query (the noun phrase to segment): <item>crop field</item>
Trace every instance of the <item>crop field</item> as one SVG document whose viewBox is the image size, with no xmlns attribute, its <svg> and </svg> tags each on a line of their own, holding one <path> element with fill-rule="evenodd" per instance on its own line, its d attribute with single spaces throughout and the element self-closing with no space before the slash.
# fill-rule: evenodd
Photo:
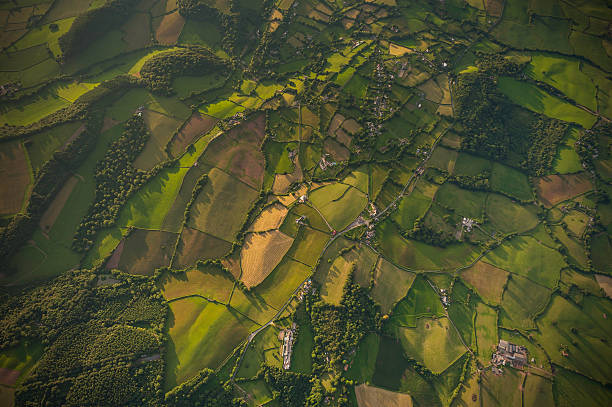
<svg viewBox="0 0 612 407">
<path fill-rule="evenodd" d="M 592 185 L 585 173 L 578 174 L 558 175 L 549 175 L 538 179 L 535 186 L 540 199 L 547 207 L 554 206 L 559 203 L 591 190 Z"/>
<path fill-rule="evenodd" d="M 355 392 L 358 405 L 361 407 L 389 406 L 398 407 L 412 407 L 413 405 L 412 398 L 407 394 L 394 392 L 380 388 L 374 387 L 363 384 L 355 387 Z"/>
<path fill-rule="evenodd" d="M 248 234 L 243 245 L 241 253 L 241 266 L 243 273 L 240 280 L 249 288 L 256 286 L 262 282 L 280 262 L 291 246 L 294 240 L 292 238 L 277 230 L 265 232 Z"/>
<path fill-rule="evenodd" d="M 278 229 L 283 222 L 288 212 L 287 207 L 277 202 L 265 208 L 249 227 L 249 232 L 263 232 Z"/>
<path fill-rule="evenodd" d="M 23 146 L 20 142 L 9 142 L 2 145 L 0 149 L 0 172 L 4 179 L 0 186 L 0 215 L 7 215 L 19 212 L 22 207 L 28 191 L 30 183 L 30 172 L 25 150 Z"/>
<path fill-rule="evenodd" d="M 214 267 L 209 266 L 201 268 L 198 268 L 175 274 L 166 274 L 160 283 L 164 297 L 168 300 L 174 300 L 191 296 L 198 296 L 224 303 L 228 303 L 234 284 L 232 278 L 225 273 Z"/>
</svg>

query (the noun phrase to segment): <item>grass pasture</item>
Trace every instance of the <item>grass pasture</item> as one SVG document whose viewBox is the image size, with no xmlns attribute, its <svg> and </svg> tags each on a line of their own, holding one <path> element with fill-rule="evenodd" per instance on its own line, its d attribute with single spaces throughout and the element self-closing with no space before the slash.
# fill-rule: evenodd
<svg viewBox="0 0 612 407">
<path fill-rule="evenodd" d="M 556 286 L 560 276 L 560 270 L 567 266 L 560 253 L 555 250 L 539 244 L 534 238 L 527 236 L 518 236 L 503 244 L 487 254 L 483 259 L 483 261 L 521 276 L 528 278 L 532 281 L 545 287 L 552 289 Z"/>
<path fill-rule="evenodd" d="M 473 246 L 466 244 L 453 244 L 443 248 L 426 244 L 419 241 L 409 240 L 402 237 L 391 222 L 384 222 L 378 226 L 377 233 L 380 237 L 380 247 L 383 253 L 391 261 L 398 265 L 417 270 L 431 270 L 455 268 L 467 264 L 476 257 L 477 254 Z"/>
<path fill-rule="evenodd" d="M 497 313 L 495 309 L 482 303 L 478 303 L 476 310 L 477 313 L 475 321 L 476 340 L 479 360 L 485 365 L 490 361 L 492 353 L 496 351 L 498 342 L 497 327 Z"/>
<path fill-rule="evenodd" d="M 299 285 L 313 272 L 311 268 L 299 262 L 286 258 L 267 276 L 267 277 L 262 283 L 257 286 L 254 290 L 256 296 L 262 298 L 267 304 L 279 310 Z"/>
<path fill-rule="evenodd" d="M 552 165 L 555 173 L 562 174 L 568 174 L 581 172 L 583 169 L 581 164 L 581 160 L 574 147 L 575 143 L 579 136 L 579 131 L 577 127 L 572 127 L 560 146 Z"/>
<path fill-rule="evenodd" d="M 499 325 L 509 329 L 531 329 L 535 328 L 534 317 L 542 311 L 548 302 L 551 291 L 543 286 L 533 283 L 529 279 L 516 275 L 511 275 L 502 299 L 501 305 L 503 309 L 500 314 Z"/>
<path fill-rule="evenodd" d="M 329 224 L 335 229 L 339 231 L 347 227 L 360 214 L 367 204 L 367 199 L 365 195 L 356 188 L 339 184 L 331 184 L 310 192 L 309 198 L 313 204 L 323 215 Z"/>
<path fill-rule="evenodd" d="M 143 113 L 143 118 L 148 129 L 151 135 L 144 148 L 135 160 L 133 164 L 137 168 L 145 170 L 149 170 L 159 163 L 167 159 L 167 155 L 165 148 L 168 142 L 181 124 L 181 122 L 173 118 L 157 112 L 146 109 Z"/>
<path fill-rule="evenodd" d="M 398 268 L 388 261 L 380 257 L 376 267 L 374 286 L 372 290 L 372 298 L 380 304 L 382 313 L 389 313 L 398 301 L 406 296 L 412 285 L 415 279 L 416 275 Z"/>
<path fill-rule="evenodd" d="M 522 407 L 522 393 L 521 391 L 523 379 L 523 375 L 514 369 L 508 367 L 503 369 L 504 373 L 500 376 L 493 374 L 490 370 L 480 377 L 482 377 L 480 386 L 481 402 L 483 406 L 498 407 Z"/>
<path fill-rule="evenodd" d="M 258 192 L 231 176 L 220 170 L 213 168 L 208 175 L 209 180 L 193 203 L 189 226 L 210 234 L 231 243 L 242 225 L 251 203 L 256 199 Z"/>
<path fill-rule="evenodd" d="M 125 239 L 125 245 L 119 261 L 118 269 L 131 274 L 148 275 L 152 275 L 156 268 L 164 267 L 169 265 L 173 250 L 177 239 L 177 234 L 162 231 L 137 229 Z"/>
<path fill-rule="evenodd" d="M 307 227 L 302 227 L 299 231 L 294 243 L 287 255 L 292 258 L 313 268 L 321 254 L 324 247 L 329 237 L 326 233 Z"/>
<path fill-rule="evenodd" d="M 593 266 L 595 269 L 605 273 L 612 274 L 612 260 L 609 255 L 612 251 L 612 243 L 608 234 L 604 233 L 601 233 L 593 237 L 591 245 L 592 246 L 591 253 L 591 257 L 593 262 Z"/>
<path fill-rule="evenodd" d="M 509 272 L 491 265 L 483 261 L 479 261 L 471 267 L 461 272 L 461 278 L 469 285 L 475 289 L 478 293 L 487 303 L 500 304 Z"/>
<path fill-rule="evenodd" d="M 0 183 L 0 215 L 11 215 L 20 211 L 23 205 L 30 186 L 30 171 L 25 149 L 20 141 L 13 141 L 0 144 L 0 173 L 3 179 L 2 183 Z"/>
<path fill-rule="evenodd" d="M 355 355 L 347 374 L 350 379 L 360 383 L 371 382 L 375 370 L 380 341 L 380 336 L 374 333 L 369 333 L 361 342 L 358 347 Z"/>
<path fill-rule="evenodd" d="M 487 172 L 491 170 L 491 163 L 489 160 L 463 152 L 458 154 L 454 168 L 454 174 L 460 176 L 475 176 Z"/>
<path fill-rule="evenodd" d="M 612 391 L 595 381 L 591 380 L 584 376 L 562 368 L 556 371 L 553 387 L 554 398 L 557 402 L 557 406 L 561 407 L 584 406 L 603 406 L 607 405 L 612 397 Z"/>
<path fill-rule="evenodd" d="M 431 157 L 428 161 L 427 165 L 431 167 L 446 171 L 451 174 L 453 173 L 457 159 L 458 155 L 457 151 L 452 150 L 442 147 L 437 147 L 434 151 Z"/>
<path fill-rule="evenodd" d="M 190 144 L 199 136 L 207 133 L 212 130 L 217 122 L 217 120 L 209 116 L 202 115 L 197 112 L 192 115 L 192 116 L 183 126 L 181 129 L 172 140 L 170 146 L 170 151 L 173 157 L 177 157 L 181 155 Z"/>
<path fill-rule="evenodd" d="M 537 213 L 538 209 L 536 205 L 520 205 L 514 202 L 510 199 L 502 195 L 494 194 L 489 194 L 486 203 L 486 215 L 490 220 L 493 227 L 503 233 L 523 233 L 536 227 L 538 223 Z"/>
<path fill-rule="evenodd" d="M 182 268 L 193 265 L 199 260 L 217 259 L 222 257 L 231 250 L 231 243 L 195 229 L 186 227 L 182 230 L 172 267 Z"/>
<path fill-rule="evenodd" d="M 407 294 L 393 309 L 389 324 L 393 326 L 410 327 L 417 327 L 417 320 L 421 318 L 442 317 L 445 313 L 438 296 L 427 282 L 424 277 L 417 276 Z"/>
<path fill-rule="evenodd" d="M 234 286 L 234 281 L 228 274 L 213 266 L 208 266 L 201 268 L 196 268 L 179 273 L 166 273 L 160 281 L 161 290 L 164 296 L 167 300 L 175 300 L 183 297 L 192 296 L 200 296 L 223 303 L 227 303 L 230 299 L 230 295 Z"/>
<path fill-rule="evenodd" d="M 527 176 L 523 173 L 515 169 L 499 163 L 493 163 L 492 171 L 490 179 L 491 188 L 495 191 L 508 195 L 522 201 L 529 201 L 533 200 L 533 193 Z"/>
<path fill-rule="evenodd" d="M 397 334 L 406 353 L 410 355 L 423 364 L 433 372 L 437 374 L 442 372 L 463 355 L 466 351 L 456 331 L 450 323 L 447 318 L 433 319 L 421 318 L 417 320 L 416 328 L 411 328 L 397 327 Z"/>
<path fill-rule="evenodd" d="M 596 91 L 595 85 L 588 75 L 581 70 L 581 64 L 585 63 L 577 59 L 555 55 L 541 54 L 535 54 L 531 56 L 531 61 L 526 70 L 528 76 L 532 78 L 546 83 L 558 89 L 571 99 L 582 105 L 587 107 L 592 110 L 597 110 Z"/>
<path fill-rule="evenodd" d="M 606 355 L 610 353 L 610 346 L 601 339 L 609 338 L 612 333 L 612 328 L 605 316 L 610 314 L 612 307 L 609 300 L 591 296 L 587 297 L 581 307 L 559 295 L 555 295 L 545 313 L 538 319 L 537 324 L 539 329 L 535 337 L 554 363 L 568 369 L 576 371 L 604 383 L 610 383 L 612 366 L 608 362 Z M 563 356 L 560 351 L 561 345 L 567 346 L 568 356 Z"/>
<path fill-rule="evenodd" d="M 282 363 L 282 358 L 280 348 L 282 343 L 279 339 L 280 328 L 270 325 L 263 330 L 251 343 L 245 354 L 245 356 L 237 373 L 237 378 L 250 378 L 256 376 L 261 364 L 265 363 L 270 366 L 281 367 Z"/>
<path fill-rule="evenodd" d="M 167 326 L 169 338 L 167 349 L 166 381 L 165 388 L 169 389 L 193 377 L 203 368 L 209 368 L 216 369 L 220 364 L 247 336 L 250 331 L 254 329 L 255 324 L 232 310 L 228 310 L 225 306 L 212 303 L 200 298 L 188 298 L 175 301 L 170 303 L 170 316 Z"/>
<path fill-rule="evenodd" d="M 75 122 L 57 126 L 49 130 L 40 133 L 28 139 L 24 144 L 26 148 L 33 171 L 36 172 L 52 157 L 53 153 L 70 140 L 81 127 L 81 122 Z"/>
<path fill-rule="evenodd" d="M 419 190 L 415 189 L 410 195 L 404 197 L 400 200 L 396 210 L 391 216 L 394 221 L 404 230 L 411 230 L 414 226 L 414 222 L 419 218 L 425 215 L 431 204 L 431 198 L 428 197 L 422 194 Z"/>
<path fill-rule="evenodd" d="M 264 280 L 280 262 L 293 243 L 294 239 L 277 230 L 258 233 L 250 233 L 246 236 L 241 252 L 241 266 L 243 273 L 240 280 L 249 288 L 256 286 Z"/>
<path fill-rule="evenodd" d="M 482 219 L 485 207 L 486 194 L 478 191 L 471 191 L 457 187 L 456 185 L 449 183 L 444 183 L 439 189 L 436 195 L 436 201 L 445 207 L 453 209 L 458 215 L 475 219 Z"/>
<path fill-rule="evenodd" d="M 553 394 L 553 385 L 552 381 L 535 374 L 529 374 L 526 379 L 524 393 L 524 407 L 551 407 L 555 406 Z"/>
</svg>

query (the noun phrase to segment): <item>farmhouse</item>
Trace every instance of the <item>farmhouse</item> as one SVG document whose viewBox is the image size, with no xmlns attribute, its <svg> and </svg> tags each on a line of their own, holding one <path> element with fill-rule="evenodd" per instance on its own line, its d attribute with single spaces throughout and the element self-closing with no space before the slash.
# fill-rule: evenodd
<svg viewBox="0 0 612 407">
<path fill-rule="evenodd" d="M 491 362 L 496 367 L 509 364 L 513 367 L 518 368 L 524 367 L 528 361 L 526 348 L 500 339 L 497 349 L 497 352 L 493 354 Z"/>
<path fill-rule="evenodd" d="M 285 330 L 282 337 L 281 355 L 283 359 L 283 370 L 289 370 L 291 364 L 291 360 L 292 350 L 294 342 L 295 337 L 294 337 L 296 326 L 294 322 L 290 329 Z"/>
</svg>

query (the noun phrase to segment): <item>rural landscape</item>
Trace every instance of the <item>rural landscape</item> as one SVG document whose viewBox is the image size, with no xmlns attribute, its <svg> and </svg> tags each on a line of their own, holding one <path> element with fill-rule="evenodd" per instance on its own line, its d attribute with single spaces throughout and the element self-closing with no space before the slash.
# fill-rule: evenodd
<svg viewBox="0 0 612 407">
<path fill-rule="evenodd" d="M 0 406 L 421 407 L 583 407 L 612 405 L 612 4 L 606 0 L 1 0 L 0 17 Z"/>
</svg>

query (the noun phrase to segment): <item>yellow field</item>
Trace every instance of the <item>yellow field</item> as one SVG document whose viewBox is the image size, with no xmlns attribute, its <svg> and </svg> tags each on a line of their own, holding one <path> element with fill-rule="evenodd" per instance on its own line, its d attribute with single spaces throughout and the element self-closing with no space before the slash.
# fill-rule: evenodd
<svg viewBox="0 0 612 407">
<path fill-rule="evenodd" d="M 412 407 L 413 405 L 411 396 L 407 394 L 394 392 L 387 390 L 371 386 L 364 384 L 355 387 L 355 393 L 359 407 L 377 407 L 381 406 L 390 407 Z"/>
<path fill-rule="evenodd" d="M 413 52 L 411 49 L 391 43 L 389 43 L 389 53 L 394 56 L 401 56 L 407 54 L 409 54 Z"/>
<path fill-rule="evenodd" d="M 241 252 L 242 282 L 248 287 L 254 287 L 261 283 L 272 271 L 280 262 L 283 257 L 292 245 L 294 239 L 277 230 L 261 233 L 250 233 L 246 238 Z"/>
<path fill-rule="evenodd" d="M 276 229 L 281 225 L 288 211 L 288 209 L 283 205 L 279 203 L 274 203 L 276 204 L 271 205 L 262 211 L 262 213 L 257 217 L 253 223 L 249 228 L 249 232 L 264 232 Z"/>
</svg>

